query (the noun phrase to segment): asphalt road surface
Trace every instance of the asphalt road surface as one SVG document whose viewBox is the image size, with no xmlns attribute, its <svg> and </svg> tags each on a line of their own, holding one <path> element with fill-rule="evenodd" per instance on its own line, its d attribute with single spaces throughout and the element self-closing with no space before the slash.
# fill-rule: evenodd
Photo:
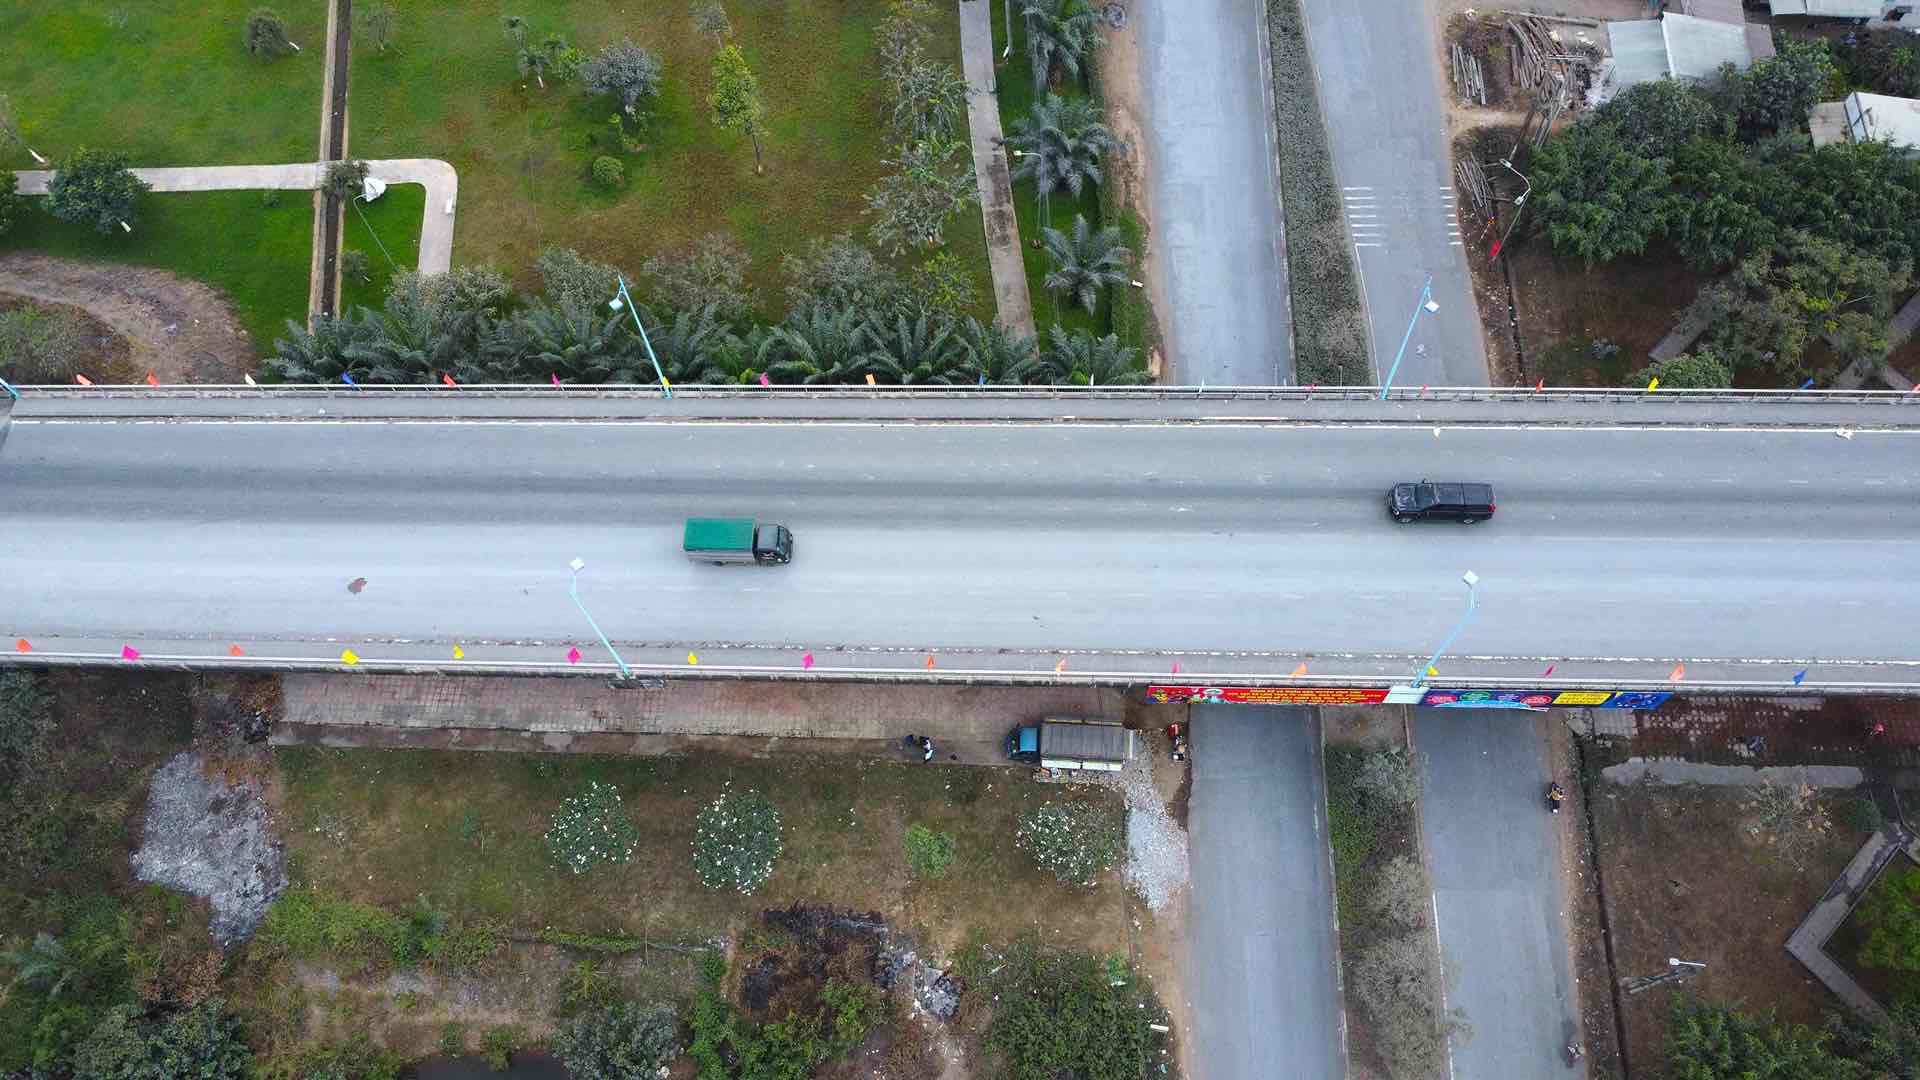
<svg viewBox="0 0 1920 1080">
<path fill-rule="evenodd" d="M 1317 650 L 1325 654 L 1425 655 L 1463 615 L 1465 570 L 1479 574 L 1477 614 L 1440 668 L 1459 672 L 1472 656 L 1911 658 L 1920 592 L 1902 585 L 1920 553 L 1919 433 L 1640 430 L 1044 425 L 929 427 L 882 425 L 47 423 L 15 418 L 0 454 L 0 504 L 7 518 L 5 637 L 329 641 L 592 641 L 566 592 L 569 559 L 584 557 L 583 591 L 615 641 L 726 645 L 849 642 L 910 649 Z M 794 564 L 776 569 L 690 564 L 678 548 L 687 515 L 752 515 L 789 524 L 798 538 Z M 1394 526 L 1383 511 L 1388 484 L 1425 475 L 1492 481 L 1500 513 L 1487 524 Z"/>
<path fill-rule="evenodd" d="M 1139 31 L 1152 201 L 1152 242 L 1163 302 L 1158 306 L 1175 384 L 1257 386 L 1290 385 L 1294 381 L 1288 293 L 1268 87 L 1262 64 L 1262 6 L 1219 0 L 1127 5 Z"/>
<path fill-rule="evenodd" d="M 1343 1023 L 1334 973 L 1337 965 L 1317 715 L 1310 709 L 1291 707 L 1195 706 L 1192 711 L 1193 779 L 1188 822 L 1192 883 L 1191 939 L 1186 984 L 1193 1012 L 1196 1080 L 1337 1080 L 1344 1075 Z"/>
<path fill-rule="evenodd" d="M 1378 376 L 1385 379 L 1415 311 L 1424 280 L 1431 274 L 1437 313 L 1421 313 L 1393 385 L 1485 386 L 1489 376 L 1462 244 L 1478 232 L 1464 228 L 1458 215 L 1441 98 L 1443 92 L 1432 12 L 1424 3 L 1392 9 L 1340 0 L 1302 0 L 1338 181 L 1342 185 L 1348 228 L 1362 275 Z"/>
<path fill-rule="evenodd" d="M 1417 709 L 1414 742 L 1424 757 L 1424 818 L 1442 949 L 1458 979 L 1448 987 L 1448 1005 L 1464 1010 L 1471 1036 L 1453 1040 L 1453 1080 L 1497 1080 L 1574 1075 L 1562 1052 L 1577 1030 L 1556 830 L 1570 825 L 1545 807 L 1545 791 L 1551 777 L 1544 725 L 1558 721 L 1528 714 L 1498 711 Z"/>
</svg>

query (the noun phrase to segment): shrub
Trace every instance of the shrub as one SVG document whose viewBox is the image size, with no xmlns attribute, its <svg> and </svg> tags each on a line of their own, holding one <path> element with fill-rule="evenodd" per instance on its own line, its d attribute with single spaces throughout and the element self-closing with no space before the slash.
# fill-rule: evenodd
<svg viewBox="0 0 1920 1080">
<path fill-rule="evenodd" d="M 548 848 L 572 873 L 579 874 L 607 862 L 624 864 L 630 861 L 637 844 L 638 833 L 625 812 L 618 790 L 611 785 L 591 780 L 584 790 L 562 802 L 545 837 Z"/>
<path fill-rule="evenodd" d="M 287 34 L 285 20 L 271 8 L 259 7 L 250 12 L 244 23 L 243 44 L 248 52 L 258 57 L 273 58 L 295 51 Z"/>
<path fill-rule="evenodd" d="M 511 1068 L 513 1055 L 526 1045 L 525 1031 L 515 1025 L 499 1025 L 488 1028 L 481 1039 L 481 1053 L 491 1067 L 503 1072 Z"/>
<path fill-rule="evenodd" d="M 1672 389 L 1722 389 L 1731 387 L 1734 373 L 1731 366 L 1711 349 L 1704 347 L 1696 351 L 1649 364 L 1629 377 L 1628 385 L 1632 387 L 1644 387 L 1657 377 L 1661 386 Z"/>
<path fill-rule="evenodd" d="M 10 170 L 0 169 L 0 236 L 5 236 L 24 215 L 26 211 L 26 199 L 17 192 L 17 176 Z"/>
<path fill-rule="evenodd" d="M 136 207 L 140 196 L 151 187 L 131 172 L 123 155 L 108 152 L 81 149 L 65 158 L 56 169 L 48 188 L 48 210 L 62 220 L 77 224 L 91 225 L 99 234 L 112 234 L 137 220 Z"/>
<path fill-rule="evenodd" d="M 618 159 L 605 155 L 594 158 L 591 168 L 591 173 L 595 182 L 608 189 L 620 188 L 624 183 L 625 175 L 624 166 Z"/>
<path fill-rule="evenodd" d="M 350 280 L 364 282 L 370 280 L 370 260 L 365 252 L 357 249 L 350 249 L 342 252 L 340 266 L 342 276 Z"/>
<path fill-rule="evenodd" d="M 51 697 L 43 688 L 40 676 L 29 671 L 0 672 L 0 790 L 12 791 L 17 780 L 38 770 L 45 761 L 48 740 L 54 728 Z M 5 341 L 4 334 L 0 334 L 0 345 Z M 0 356 L 6 353 L 0 346 Z"/>
<path fill-rule="evenodd" d="M 783 849 L 780 812 L 762 792 L 751 789 L 735 792 L 729 783 L 722 794 L 702 809 L 698 815 L 694 844 L 694 869 L 704 884 L 711 888 L 733 890 L 750 895 L 770 876 L 773 863 Z"/>
<path fill-rule="evenodd" d="M 700 238 L 692 247 L 664 256 L 649 258 L 642 267 L 651 282 L 650 294 L 676 310 L 697 312 L 711 307 L 722 321 L 741 321 L 750 316 L 754 298 L 744 279 L 751 262 L 750 256 L 738 242 L 724 233 L 710 233 Z"/>
<path fill-rule="evenodd" d="M 619 271 L 611 265 L 587 259 L 573 249 L 561 247 L 549 247 L 542 252 L 536 263 L 546 296 L 562 309 L 587 310 L 603 305 L 617 294 Z"/>
<path fill-rule="evenodd" d="M 1410 934 L 1388 938 L 1364 949 L 1351 968 L 1354 995 L 1366 1011 L 1376 1048 L 1387 1063 L 1390 1075 L 1419 1076 L 1436 1074 L 1455 1023 L 1436 1014 L 1439 990 L 1438 959 L 1426 935 Z"/>
<path fill-rule="evenodd" d="M 944 877 L 956 854 L 956 841 L 952 834 L 933 830 L 921 824 L 912 824 L 905 832 L 904 843 L 909 867 L 914 876 L 922 878 L 937 878 Z"/>
<path fill-rule="evenodd" d="M 1430 907 L 1430 891 L 1426 873 L 1417 860 L 1406 856 L 1396 856 L 1380 868 L 1367 899 L 1368 906 L 1376 913 L 1408 927 L 1423 926 Z"/>
<path fill-rule="evenodd" d="M 1868 966 L 1903 971 L 1920 971 L 1920 868 L 1909 868 L 1898 872 L 1888 872 L 1859 908 L 1856 916 L 1867 935 L 1858 955 L 1861 963 Z"/>
<path fill-rule="evenodd" d="M 680 1054 L 679 1018 L 671 1006 L 647 1006 L 626 1002 L 581 1014 L 554 1035 L 553 1050 L 571 1076 L 606 1078 L 610 1080 L 640 1080 L 651 1077 Z"/>
<path fill-rule="evenodd" d="M 1420 793 L 1420 782 L 1414 758 L 1410 750 L 1402 745 L 1370 751 L 1362 761 L 1356 783 L 1366 797 L 1385 807 L 1405 808 L 1413 805 Z"/>
<path fill-rule="evenodd" d="M 969 982 L 968 994 L 991 994 L 993 1002 L 984 1042 L 1004 1056 L 1007 1076 L 1022 1078 L 1076 1077 L 1085 1080 L 1133 1080 L 1146 1074 L 1154 1037 L 1148 1024 L 1159 1021 L 1162 1014 L 1123 959 L 1112 965 L 1091 953 L 1051 949 L 1030 938 L 1019 941 L 1002 956 L 989 956 L 976 947 L 961 957 Z"/>
<path fill-rule="evenodd" d="M 364 161 L 346 160 L 329 163 L 322 184 L 322 190 L 342 199 L 350 199 L 362 193 L 369 171 L 368 165 Z"/>
<path fill-rule="evenodd" d="M 0 375 L 15 383 L 69 383 L 87 359 L 98 354 L 87 325 L 81 317 L 69 311 L 27 305 L 7 312 L 0 312 Z"/>
<path fill-rule="evenodd" d="M 1116 817 L 1107 808 L 1090 804 L 1047 802 L 1026 815 L 1017 826 L 1015 840 L 1018 847 L 1032 855 L 1037 863 L 1064 883 L 1088 886 L 1095 884 L 1099 876 L 1117 863 L 1122 847 L 1122 836 Z"/>
<path fill-rule="evenodd" d="M 1879 828 L 1883 820 L 1879 808 L 1871 797 L 1861 796 L 1848 800 L 1842 807 L 1843 820 L 1849 829 L 1858 832 L 1870 832 Z"/>
</svg>

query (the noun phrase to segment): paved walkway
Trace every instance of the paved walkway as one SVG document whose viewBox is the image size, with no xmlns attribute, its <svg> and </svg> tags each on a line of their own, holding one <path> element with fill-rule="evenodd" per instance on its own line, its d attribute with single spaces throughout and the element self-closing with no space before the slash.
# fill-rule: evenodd
<svg viewBox="0 0 1920 1080">
<path fill-rule="evenodd" d="M 413 737 L 436 730 L 462 732 L 467 746 L 566 749 L 575 737 L 602 734 L 637 736 L 750 736 L 897 743 L 909 733 L 932 736 L 941 759 L 981 764 L 1002 762 L 1005 735 L 1018 723 L 1055 715 L 1122 719 L 1127 705 L 1121 692 L 1078 687 L 1011 688 L 717 680 L 672 680 L 661 690 L 613 690 L 603 681 L 578 677 L 536 678 L 291 674 L 282 678 L 288 741 L 317 741 L 374 728 L 405 729 Z M 544 740 L 544 748 L 518 739 L 490 740 L 489 733 L 529 733 Z"/>
<path fill-rule="evenodd" d="M 968 116 L 971 146 L 987 240 L 999 324 L 1011 332 L 1030 337 L 1035 336 L 1035 324 L 1011 190 L 1010 172 L 1005 149 L 995 87 L 994 59 L 990 0 L 958 0 L 964 77 L 968 87 Z"/>
<path fill-rule="evenodd" d="M 1886 823 L 1868 839 L 1824 896 L 1787 940 L 1786 949 L 1837 996 L 1857 1012 L 1882 1021 L 1888 1016 L 1883 1006 L 1842 967 L 1825 952 L 1824 947 L 1868 889 L 1894 859 L 1904 851 L 1910 857 L 1920 858 L 1915 849 L 1919 842 L 1894 823 Z"/>
<path fill-rule="evenodd" d="M 455 205 L 459 178 L 450 163 L 432 159 L 386 159 L 367 161 L 370 176 L 391 183 L 414 183 L 426 186 L 426 203 L 419 246 L 418 271 L 423 274 L 445 273 L 450 267 Z M 183 192 L 229 190 L 317 190 L 325 169 L 320 162 L 267 165 L 207 166 L 172 168 L 136 168 L 129 171 L 150 184 L 155 192 Z M 24 195 L 45 195 L 53 173 L 49 170 L 18 171 L 19 192 Z"/>
<path fill-rule="evenodd" d="M 1851 788 L 1859 785 L 1863 778 L 1860 768 L 1842 765 L 1815 765 L 1751 766 L 1706 764 L 1669 759 L 1630 758 L 1626 761 L 1605 767 L 1601 773 L 1608 783 L 1627 785 L 1644 781 L 1663 785 L 1756 786 L 1767 784 L 1806 785 L 1817 788 Z"/>
</svg>

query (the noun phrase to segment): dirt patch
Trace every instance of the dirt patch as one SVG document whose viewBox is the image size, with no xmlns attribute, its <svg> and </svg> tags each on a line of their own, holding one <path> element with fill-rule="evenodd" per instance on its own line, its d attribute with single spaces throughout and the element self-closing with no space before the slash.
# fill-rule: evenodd
<svg viewBox="0 0 1920 1080">
<path fill-rule="evenodd" d="M 1589 790 L 1583 779 L 1591 766 L 1595 778 L 1601 761 L 1576 739 L 1566 724 L 1554 724 L 1551 731 L 1552 759 L 1556 762 L 1555 779 L 1568 794 L 1566 830 L 1559 833 L 1562 875 L 1567 897 L 1565 916 L 1576 981 L 1574 989 L 1582 1030 L 1577 1037 L 1586 1054 L 1589 1078 L 1609 1078 L 1623 1076 L 1621 1038 L 1613 989 L 1614 971 L 1608 952 L 1608 932 L 1602 894 L 1604 882 L 1597 865 L 1592 819 L 1588 812 Z"/>
<path fill-rule="evenodd" d="M 96 381 L 139 382 L 151 371 L 161 383 L 235 383 L 256 364 L 252 343 L 226 299 L 210 287 L 155 268 L 82 262 L 29 253 L 0 253 L 0 291 L 40 302 L 78 307 L 128 343 L 128 355 Z"/>
<path fill-rule="evenodd" d="M 79 322 L 81 335 L 88 347 L 82 358 L 87 370 L 103 373 L 114 381 L 130 381 L 138 376 L 130 360 L 132 349 L 129 342 L 112 328 L 82 308 L 66 304 L 39 301 L 23 296 L 0 292 L 0 313 L 28 306 L 64 315 Z"/>
<path fill-rule="evenodd" d="M 223 948 L 248 939 L 287 884 L 284 850 L 270 826 L 266 802 L 247 786 L 232 786 L 208 774 L 201 756 L 185 751 L 165 764 L 151 780 L 143 843 L 132 859 L 137 878 L 209 900 L 213 913 L 210 930 Z"/>
<path fill-rule="evenodd" d="M 1600 781 L 1592 785 L 1592 819 L 1618 973 L 1623 980 L 1668 973 L 1670 956 L 1707 964 L 1679 984 L 1667 983 L 1622 996 L 1627 1068 L 1648 1075 L 1659 1066 L 1666 1022 L 1677 990 L 1743 1004 L 1754 1011 L 1776 1010 L 1782 1019 L 1811 1023 L 1842 1005 L 1785 951 L 1785 940 L 1844 867 L 1866 835 L 1837 819 L 1805 866 L 1797 869 L 1773 856 L 1748 828 L 1747 789 L 1639 784 L 1623 786 Z"/>
</svg>

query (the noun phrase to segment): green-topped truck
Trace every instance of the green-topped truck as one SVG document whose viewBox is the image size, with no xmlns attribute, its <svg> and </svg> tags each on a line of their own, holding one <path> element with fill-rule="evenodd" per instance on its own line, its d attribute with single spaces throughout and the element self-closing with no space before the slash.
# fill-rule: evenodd
<svg viewBox="0 0 1920 1080">
<path fill-rule="evenodd" d="M 783 565 L 792 561 L 793 535 L 785 526 L 746 518 L 688 518 L 685 523 L 683 535 L 683 551 L 690 560 L 718 565 L 737 564 Z"/>
<path fill-rule="evenodd" d="M 1006 755 L 1010 760 L 1036 765 L 1046 769 L 1119 772 L 1135 753 L 1134 732 L 1120 724 L 1108 721 L 1056 717 L 1014 728 L 1006 739 Z"/>
</svg>

